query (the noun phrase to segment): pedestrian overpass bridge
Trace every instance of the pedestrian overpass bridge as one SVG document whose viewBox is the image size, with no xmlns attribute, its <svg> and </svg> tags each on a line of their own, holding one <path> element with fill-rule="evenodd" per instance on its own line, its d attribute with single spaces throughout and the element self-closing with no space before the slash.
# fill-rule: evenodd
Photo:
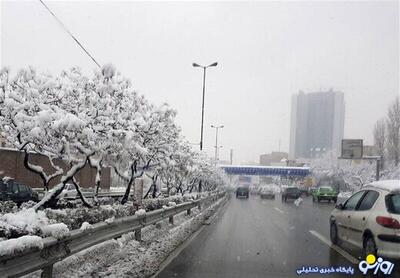
<svg viewBox="0 0 400 278">
<path fill-rule="evenodd" d="M 246 175 L 269 176 L 278 176 L 295 177 L 295 176 L 299 177 L 303 177 L 308 176 L 311 172 L 309 167 L 300 167 L 278 166 L 255 166 L 233 165 L 220 165 L 219 167 L 225 171 L 229 175 Z"/>
</svg>

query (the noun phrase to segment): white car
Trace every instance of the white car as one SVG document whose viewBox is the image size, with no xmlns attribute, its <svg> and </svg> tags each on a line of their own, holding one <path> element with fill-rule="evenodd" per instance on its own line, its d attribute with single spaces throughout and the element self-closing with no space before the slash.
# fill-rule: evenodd
<svg viewBox="0 0 400 278">
<path fill-rule="evenodd" d="M 64 188 L 62 192 L 58 195 L 58 198 L 76 198 L 76 197 L 78 194 L 76 189 L 75 188 L 74 184 L 68 183 L 67 183 Z M 51 192 L 55 189 L 52 189 L 48 192 Z"/>
<path fill-rule="evenodd" d="M 267 198 L 270 199 L 275 199 L 275 192 L 272 186 L 266 185 L 262 186 L 261 186 L 259 190 L 259 195 L 261 199 Z"/>
<path fill-rule="evenodd" d="M 337 204 L 330 217 L 330 236 L 332 244 L 339 244 L 343 242 L 349 243 L 363 250 L 364 255 L 372 254 L 390 258 L 400 258 L 400 180 L 385 180 L 371 183 L 355 193 L 343 203 Z"/>
</svg>

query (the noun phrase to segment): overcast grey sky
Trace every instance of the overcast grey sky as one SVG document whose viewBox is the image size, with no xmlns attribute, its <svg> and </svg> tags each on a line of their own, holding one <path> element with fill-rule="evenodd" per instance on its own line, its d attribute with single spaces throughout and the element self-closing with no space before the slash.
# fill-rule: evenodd
<svg viewBox="0 0 400 278">
<path fill-rule="evenodd" d="M 131 78 L 137 90 L 156 103 L 167 102 L 178 111 L 178 121 L 188 141 L 199 143 L 200 132 L 202 73 L 200 69 L 191 67 L 192 62 L 207 64 L 218 61 L 218 66 L 207 71 L 204 148 L 212 156 L 215 132 L 210 128 L 210 124 L 222 124 L 226 126 L 220 133 L 221 159 L 229 159 L 229 150 L 234 148 L 234 162 L 258 161 L 259 154 L 276 150 L 281 139 L 281 150 L 288 150 L 289 140 L 290 96 L 300 90 L 307 92 L 333 88 L 344 92 L 346 105 L 345 138 L 364 138 L 367 143 L 372 143 L 372 129 L 376 120 L 385 115 L 388 105 L 399 93 L 399 2 L 189 2 L 45 1 L 50 7 L 101 64 L 112 62 L 124 76 Z M 75 65 L 90 73 L 96 66 L 57 23 L 37 0 L 31 1 L 1 1 L 1 64 L 15 70 L 29 65 L 55 73 Z"/>
</svg>

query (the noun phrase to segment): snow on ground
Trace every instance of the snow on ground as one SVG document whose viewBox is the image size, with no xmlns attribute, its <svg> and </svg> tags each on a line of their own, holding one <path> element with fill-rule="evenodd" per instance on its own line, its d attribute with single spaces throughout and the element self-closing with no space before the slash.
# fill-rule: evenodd
<svg viewBox="0 0 400 278">
<path fill-rule="evenodd" d="M 300 197 L 294 201 L 294 203 L 298 208 L 300 205 L 303 201 L 304 200 Z"/>
<path fill-rule="evenodd" d="M 159 225 L 151 225 L 142 229 L 142 242 L 136 241 L 133 232 L 124 235 L 120 238 L 116 240 L 110 240 L 90 248 L 72 256 L 59 263 L 55 264 L 53 273 L 54 277 L 140 277 L 148 277 L 156 272 L 163 261 L 167 258 L 169 254 L 202 225 L 205 219 L 213 214 L 213 210 L 223 204 L 224 200 L 220 200 L 204 210 L 200 211 L 196 208 L 192 209 L 192 213 L 189 217 L 185 211 L 174 217 L 174 225 L 170 224 L 167 219 L 160 222 Z M 25 277 L 39 277 L 41 272 L 37 272 Z"/>
</svg>

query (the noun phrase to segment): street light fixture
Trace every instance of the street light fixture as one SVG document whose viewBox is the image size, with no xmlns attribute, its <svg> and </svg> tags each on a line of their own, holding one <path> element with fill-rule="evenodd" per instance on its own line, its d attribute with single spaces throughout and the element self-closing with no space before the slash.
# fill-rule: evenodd
<svg viewBox="0 0 400 278">
<path fill-rule="evenodd" d="M 216 136 L 215 151 L 215 165 L 217 165 L 218 157 L 218 132 L 219 128 L 224 128 L 224 126 L 223 125 L 217 126 L 211 125 L 211 127 L 216 129 Z"/>
<path fill-rule="evenodd" d="M 219 63 L 215 62 L 207 66 L 203 66 L 196 63 L 192 63 L 193 68 L 194 67 L 198 67 L 203 68 L 203 85 L 202 104 L 202 108 L 201 127 L 201 133 L 200 146 L 200 150 L 204 149 L 203 148 L 203 132 L 204 114 L 204 107 L 205 89 L 205 83 L 206 73 L 206 69 L 210 67 L 215 67 Z"/>
</svg>

